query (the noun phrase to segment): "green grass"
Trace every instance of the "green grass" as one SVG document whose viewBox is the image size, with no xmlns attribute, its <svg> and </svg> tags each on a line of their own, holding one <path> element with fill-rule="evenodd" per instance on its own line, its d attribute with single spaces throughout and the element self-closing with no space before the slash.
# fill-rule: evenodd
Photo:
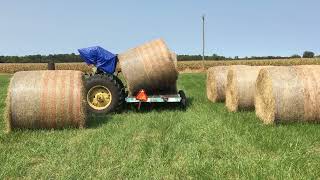
<svg viewBox="0 0 320 180">
<path fill-rule="evenodd" d="M 98 118 L 92 118 L 88 128 L 83 130 L 69 129 L 54 131 L 20 131 L 9 134 L 0 133 L 0 179 L 7 178 L 22 178 L 35 179 L 59 178 L 85 179 L 90 178 L 113 179 L 135 178 L 142 179 L 173 179 L 177 178 L 186 179 L 190 178 L 205 179 L 221 178 L 262 179 L 308 179 L 320 177 L 319 165 L 320 161 L 320 134 L 319 125 L 302 123 L 273 126 L 262 125 L 253 112 L 228 113 L 223 103 L 215 104 L 209 102 L 205 96 L 205 74 L 181 74 L 179 81 L 179 89 L 184 89 L 191 102 L 186 112 L 175 109 L 155 109 L 150 112 L 136 112 L 131 110 L 121 113 Z M 8 76 L 0 75 L 0 112 L 3 113 L 6 90 L 8 83 Z M 0 128 L 4 130 L 5 126 L 1 117 Z"/>
</svg>

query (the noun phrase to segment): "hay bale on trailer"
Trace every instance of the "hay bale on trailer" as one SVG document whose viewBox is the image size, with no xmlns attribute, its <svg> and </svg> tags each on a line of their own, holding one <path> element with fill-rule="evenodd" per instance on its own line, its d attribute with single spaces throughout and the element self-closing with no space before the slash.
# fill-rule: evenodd
<svg viewBox="0 0 320 180">
<path fill-rule="evenodd" d="M 171 51 L 172 60 L 173 60 L 176 70 L 177 68 L 177 62 L 178 62 L 177 58 L 177 54 L 175 52 Z"/>
<path fill-rule="evenodd" d="M 231 66 L 229 70 L 228 71 L 227 79 L 226 96 L 226 106 L 229 111 L 234 112 L 238 111 L 239 109 L 243 109 L 247 110 L 250 109 L 254 109 L 254 102 L 255 84 L 256 80 L 261 69 L 267 67 L 265 66 L 244 66 L 241 65 L 237 66 Z"/>
<path fill-rule="evenodd" d="M 255 103 L 256 111 L 256 115 L 266 124 L 270 124 L 281 121 L 284 122 L 301 121 L 316 122 L 320 122 L 320 78 L 320 66 L 311 66 L 305 66 L 281 67 L 268 68 L 261 70 L 257 79 Z"/>
<path fill-rule="evenodd" d="M 171 52 L 170 51 L 163 40 L 157 39 L 158 40 L 151 41 L 132 49 L 118 55 L 118 57 L 122 72 L 127 83 L 128 89 L 130 95 L 135 95 L 138 91 L 142 89 L 146 90 L 148 94 L 177 94 L 177 90 L 176 83 L 178 77 L 178 73 L 175 67 Z"/>
<path fill-rule="evenodd" d="M 83 74 L 79 71 L 65 71 L 60 70 L 56 71 L 24 71 L 15 73 L 12 78 L 9 85 L 7 98 L 5 118 L 7 122 L 8 130 L 9 131 L 16 128 L 23 129 L 23 128 L 30 129 L 56 129 L 66 127 L 74 127 L 81 128 L 85 126 L 86 116 L 86 106 Z"/>
<path fill-rule="evenodd" d="M 207 97 L 210 101 L 215 102 L 221 102 L 225 101 L 225 90 L 227 82 L 227 80 L 228 66 L 215 66 L 217 67 L 212 67 L 207 70 L 207 76 L 206 85 Z"/>
</svg>

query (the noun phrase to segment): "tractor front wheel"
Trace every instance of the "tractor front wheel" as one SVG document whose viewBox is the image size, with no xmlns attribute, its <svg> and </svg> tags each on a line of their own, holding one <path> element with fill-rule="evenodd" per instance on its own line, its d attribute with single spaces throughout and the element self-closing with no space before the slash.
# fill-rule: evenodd
<svg viewBox="0 0 320 180">
<path fill-rule="evenodd" d="M 124 101 L 125 95 L 125 90 L 123 85 L 121 81 L 116 76 L 109 74 L 96 74 L 92 76 L 91 76 L 86 80 L 86 84 L 87 104 L 89 112 L 94 113 L 100 114 L 104 114 L 120 110 L 121 107 Z"/>
</svg>

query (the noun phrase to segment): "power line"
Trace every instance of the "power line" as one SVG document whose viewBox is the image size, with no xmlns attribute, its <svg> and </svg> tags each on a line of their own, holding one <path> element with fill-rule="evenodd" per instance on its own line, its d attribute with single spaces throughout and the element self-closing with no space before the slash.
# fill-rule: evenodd
<svg viewBox="0 0 320 180">
<path fill-rule="evenodd" d="M 205 68 L 205 56 L 204 58 L 205 54 L 204 56 L 205 50 L 205 15 L 206 14 L 202 15 L 202 65 L 204 70 Z"/>
</svg>

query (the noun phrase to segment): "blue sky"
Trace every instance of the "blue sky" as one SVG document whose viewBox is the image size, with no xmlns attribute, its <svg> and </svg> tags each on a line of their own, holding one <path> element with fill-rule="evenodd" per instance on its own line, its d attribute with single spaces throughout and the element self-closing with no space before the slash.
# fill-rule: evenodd
<svg viewBox="0 0 320 180">
<path fill-rule="evenodd" d="M 310 50 L 320 54 L 320 16 L 319 12 L 320 1 L 316 0 L 205 0 L 178 0 L 174 1 L 164 0 L 159 1 L 145 0 L 119 0 L 115 1 L 107 0 L 93 0 L 89 1 L 71 0 L 30 0 L 26 1 L 18 0 L 0 0 L 0 55 L 19 55 L 42 54 L 77 53 L 77 48 L 99 45 L 115 53 L 119 53 L 144 42 L 156 38 L 161 37 L 165 39 L 170 48 L 179 54 L 201 54 L 201 15 L 206 13 L 206 54 L 210 55 L 214 53 L 227 56 L 244 56 L 281 55 L 285 56 L 297 53 L 301 54 L 305 50 Z"/>
</svg>

